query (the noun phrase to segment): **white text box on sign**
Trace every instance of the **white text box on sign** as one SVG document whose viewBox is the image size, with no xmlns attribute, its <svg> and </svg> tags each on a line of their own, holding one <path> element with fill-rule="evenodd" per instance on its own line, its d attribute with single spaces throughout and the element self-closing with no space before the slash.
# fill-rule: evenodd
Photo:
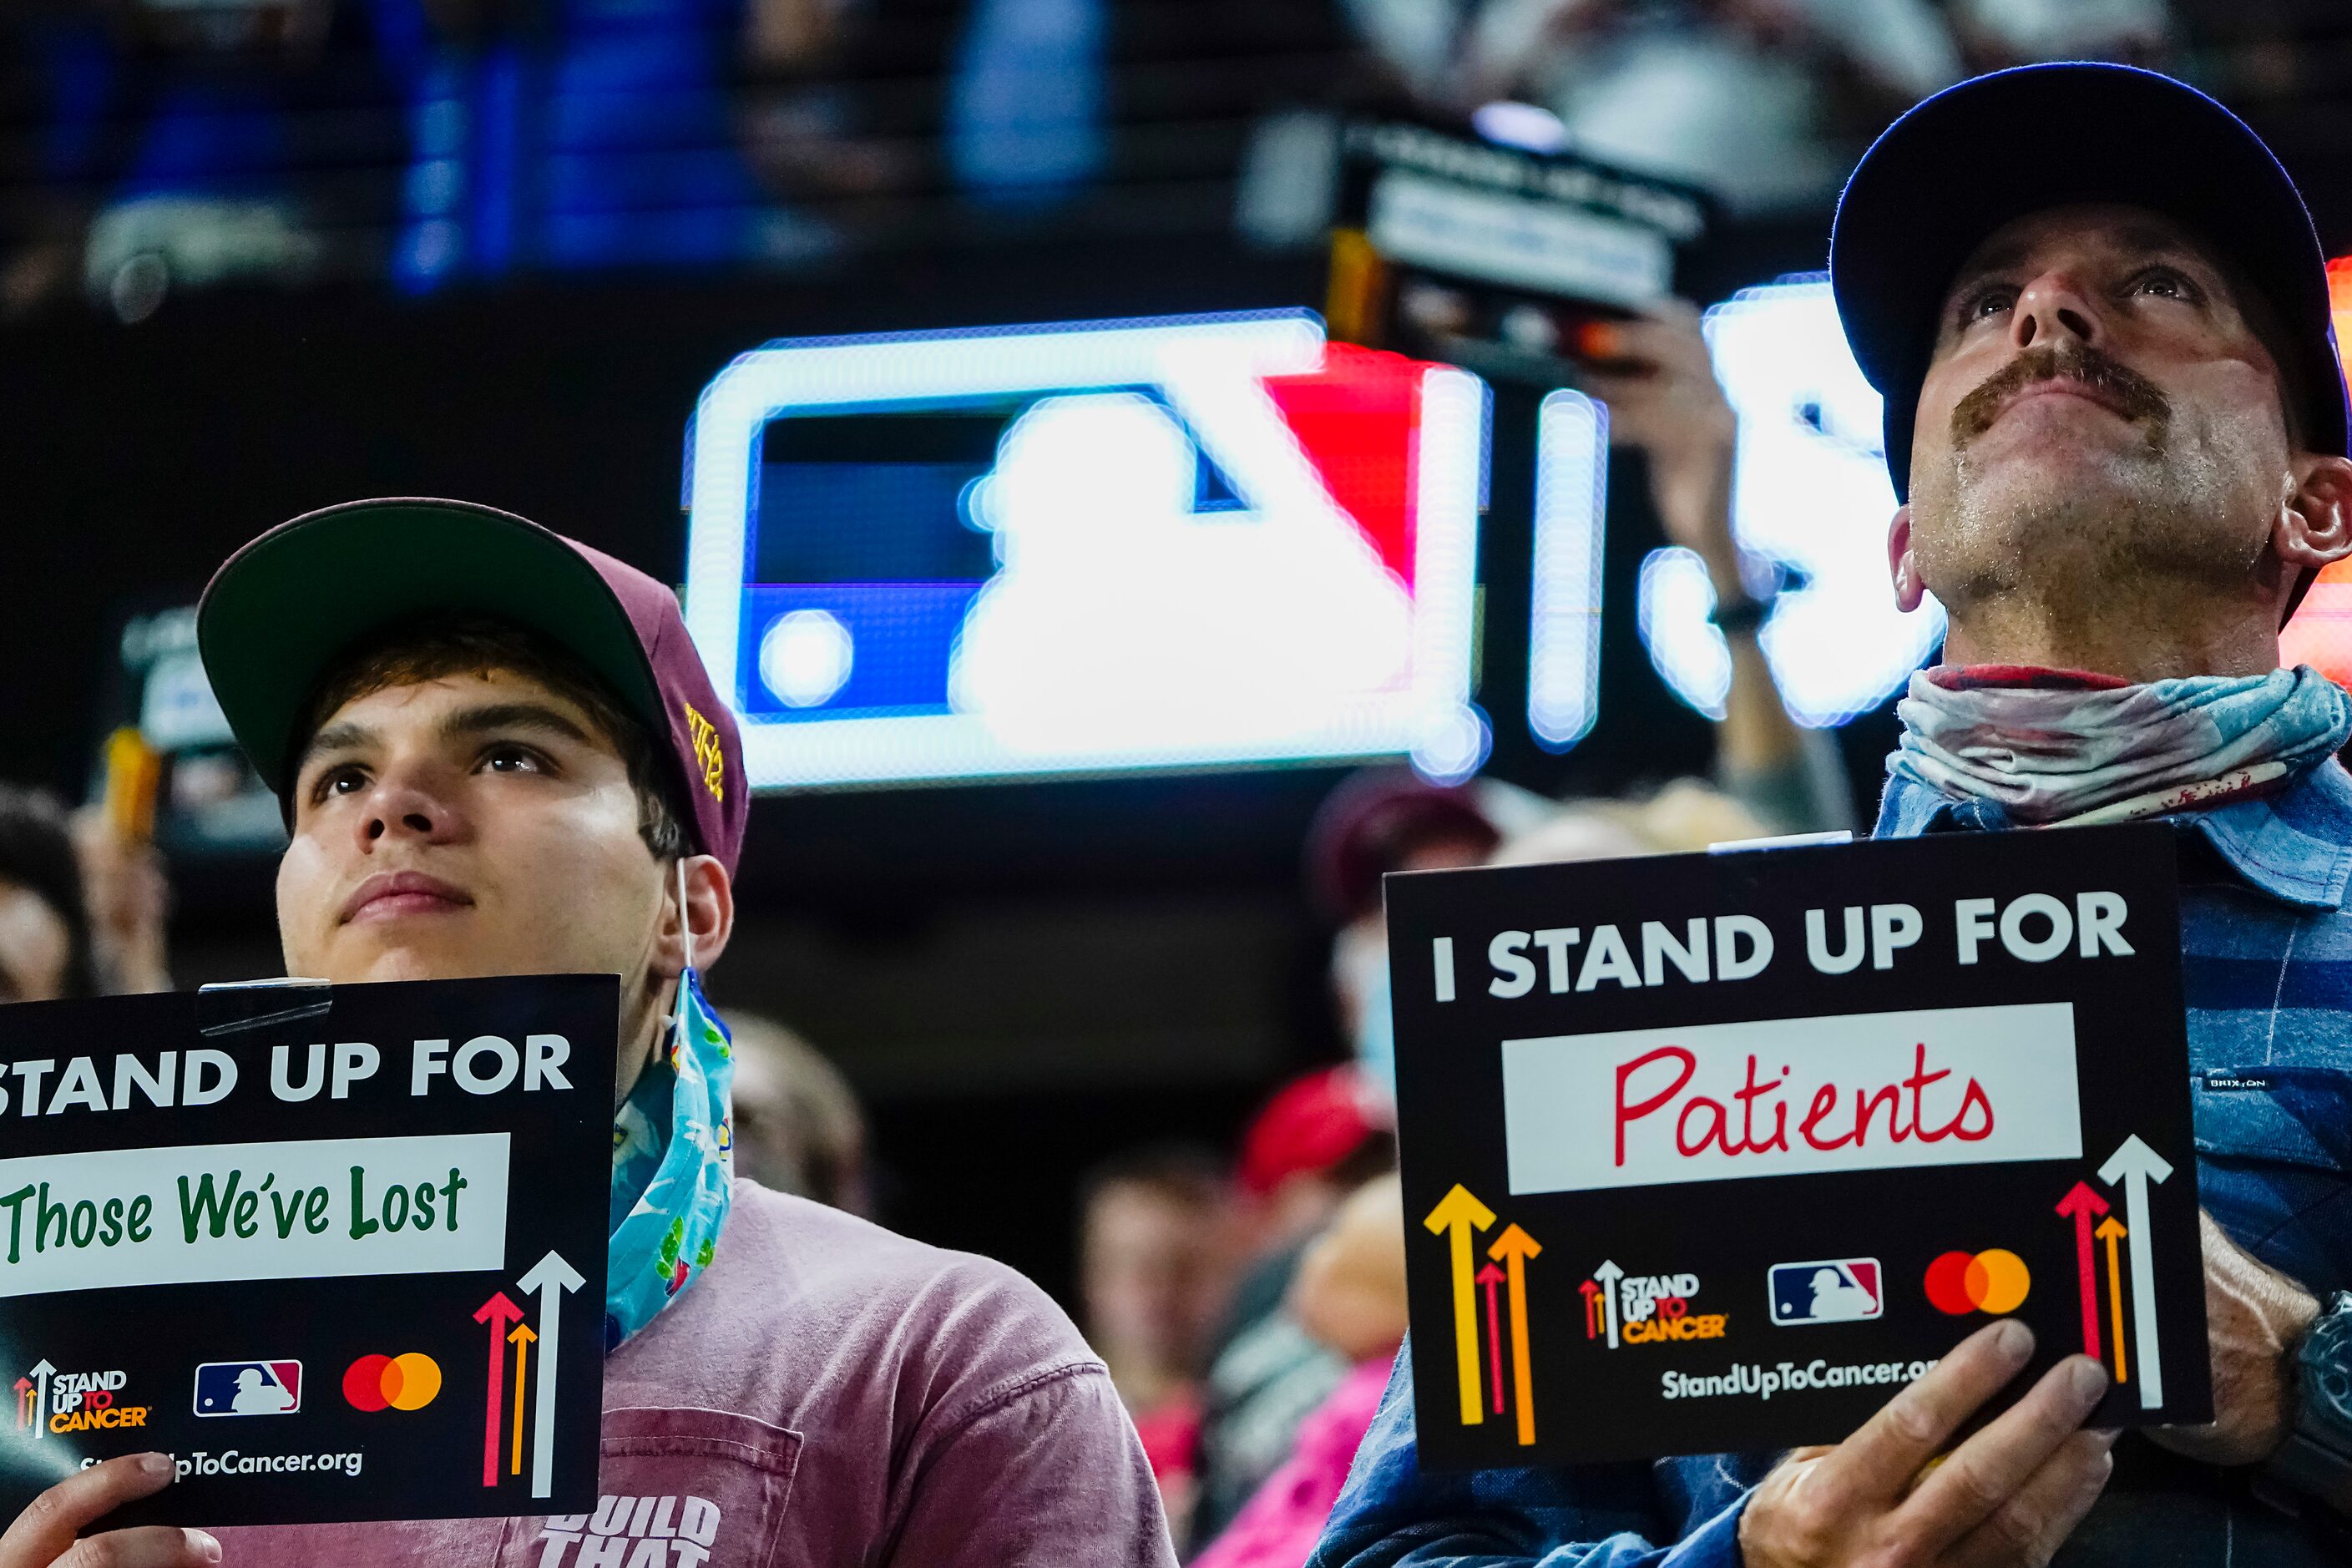
<svg viewBox="0 0 2352 1568">
<path fill-rule="evenodd" d="M 2044 1003 L 1895 1011 L 1503 1041 L 1505 1121 L 1511 1191 L 1516 1194 L 1891 1168 L 2074 1158 L 2082 1152 L 2073 1005 Z"/>
</svg>

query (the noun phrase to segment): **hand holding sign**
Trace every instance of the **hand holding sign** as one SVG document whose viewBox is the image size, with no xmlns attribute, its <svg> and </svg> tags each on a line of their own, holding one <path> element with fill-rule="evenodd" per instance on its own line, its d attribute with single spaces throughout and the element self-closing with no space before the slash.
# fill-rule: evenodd
<svg viewBox="0 0 2352 1568">
<path fill-rule="evenodd" d="M 2051 1369 L 2026 1396 L 1927 1470 L 1955 1430 L 2022 1371 L 2032 1352 L 2032 1334 L 2022 1324 L 2006 1321 L 1973 1333 L 1931 1372 L 1895 1395 L 1864 1428 L 1840 1446 L 1796 1450 L 1760 1483 L 1740 1522 L 1739 1543 L 1746 1568 L 1832 1568 L 1867 1562 L 1878 1568 L 1979 1568 L 2045 1563 L 2102 1491 L 2111 1468 L 2112 1434 L 2080 1429 L 2109 1383 L 2098 1363 L 2075 1356 Z"/>
<path fill-rule="evenodd" d="M 121 1457 L 79 1471 L 36 1498 L 0 1537 L 0 1568 L 90 1568 L 102 1563 L 110 1568 L 209 1568 L 222 1560 L 219 1542 L 200 1531 L 154 1525 L 117 1531 L 78 1542 L 79 1531 L 122 1505 L 159 1491 L 173 1479 L 174 1468 L 169 1455 L 152 1453 Z"/>
</svg>

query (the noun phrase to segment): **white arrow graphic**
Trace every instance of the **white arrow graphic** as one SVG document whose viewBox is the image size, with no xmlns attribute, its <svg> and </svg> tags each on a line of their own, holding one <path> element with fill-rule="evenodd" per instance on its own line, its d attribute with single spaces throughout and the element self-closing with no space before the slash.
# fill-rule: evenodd
<svg viewBox="0 0 2352 1568">
<path fill-rule="evenodd" d="M 535 1406 L 531 1495 L 538 1499 L 551 1496 L 554 1433 L 562 1294 L 578 1289 L 585 1280 L 559 1253 L 551 1250 L 519 1281 L 520 1289 L 539 1295 L 540 1379 Z"/>
<path fill-rule="evenodd" d="M 1612 1350 L 1619 1347 L 1618 1295 L 1616 1288 L 1624 1272 L 1610 1259 L 1605 1261 L 1593 1270 L 1592 1278 L 1602 1287 L 1604 1300 L 1604 1320 L 1608 1347 Z"/>
<path fill-rule="evenodd" d="M 2161 1362 L 2155 1307 L 2152 1233 L 2148 1218 L 2148 1188 L 2150 1182 L 2162 1183 L 2172 1173 L 2172 1167 L 2136 1134 L 2129 1136 L 2099 1170 L 2099 1179 L 2110 1186 L 2124 1184 L 2130 1258 L 2135 1337 L 2139 1373 L 2140 1402 L 2145 1409 L 2158 1408 L 2163 1402 Z"/>
<path fill-rule="evenodd" d="M 56 1371 L 55 1367 L 44 1358 L 30 1370 L 30 1373 L 37 1381 L 33 1434 L 36 1438 L 47 1436 L 48 1430 L 47 1420 L 49 1411 L 49 1380 Z"/>
</svg>

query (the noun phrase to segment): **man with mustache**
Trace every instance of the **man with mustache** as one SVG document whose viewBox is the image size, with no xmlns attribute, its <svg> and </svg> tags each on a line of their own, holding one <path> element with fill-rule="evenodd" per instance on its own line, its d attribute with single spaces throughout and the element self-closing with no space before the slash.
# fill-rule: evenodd
<svg viewBox="0 0 2352 1568">
<path fill-rule="evenodd" d="M 170 1483 L 168 1457 L 125 1456 L 75 1475 L 41 1496 L 0 1535 L 0 1568 L 999 1568 L 1005 1563 L 1174 1568 L 1153 1477 L 1103 1365 L 1041 1291 L 1002 1266 L 917 1245 L 843 1213 L 731 1178 L 729 1039 L 698 978 L 727 947 L 748 795 L 738 731 L 688 636 L 672 592 L 640 572 L 510 514 L 448 500 L 381 500 L 331 508 L 273 529 L 222 567 L 199 609 L 199 643 L 212 684 L 243 746 L 281 797 L 292 837 L 277 876 L 278 915 L 288 973 L 344 982 L 608 972 L 622 978 L 599 1509 L 582 1516 L 236 1529 L 101 1528 L 110 1510 Z"/>
<path fill-rule="evenodd" d="M 2064 65 L 2006 71 L 1959 85 L 1916 107 L 1870 150 L 1844 192 L 1832 244 L 1832 278 L 1850 343 L 1885 405 L 1886 458 L 1900 498 L 1888 547 L 1897 601 L 1916 611 L 1932 592 L 1949 617 L 1943 663 L 1913 678 L 1877 831 L 1884 836 L 2163 818 L 2176 826 L 2216 1422 L 2118 1436 L 2081 1428 L 2107 1379 L 2086 1357 L 2062 1360 L 2007 1411 L 1963 1437 L 1971 1416 L 2026 1363 L 2032 1334 L 2011 1321 L 1979 1331 L 1843 1444 L 1787 1453 L 1444 1477 L 1415 1465 L 1407 1352 L 1310 1566 L 1621 1568 L 1987 1568 L 2013 1564 L 2321 1564 L 2352 1558 L 2352 781 L 2333 756 L 2352 733 L 2352 702 L 2312 669 L 2279 669 L 2278 629 L 2319 569 L 2352 552 L 2352 461 L 2323 258 L 2300 196 L 2266 146 L 2221 106 L 2168 78 L 2117 67 Z"/>
</svg>

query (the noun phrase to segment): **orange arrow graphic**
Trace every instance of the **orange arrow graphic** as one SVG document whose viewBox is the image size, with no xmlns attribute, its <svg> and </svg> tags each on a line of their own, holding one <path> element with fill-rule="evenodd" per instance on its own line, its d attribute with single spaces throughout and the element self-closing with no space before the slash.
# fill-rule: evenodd
<svg viewBox="0 0 2352 1568">
<path fill-rule="evenodd" d="M 2118 1240 L 2129 1233 L 2123 1223 L 2110 1215 L 2096 1229 L 2095 1236 L 2105 1241 L 2111 1310 L 2112 1336 L 2115 1351 L 2115 1379 L 2119 1385 L 2126 1380 L 2126 1356 L 2123 1326 L 2123 1287 L 2118 1260 Z"/>
<path fill-rule="evenodd" d="M 515 1386 L 512 1455 L 510 1474 L 520 1475 L 523 1448 L 523 1413 L 525 1405 L 526 1359 L 530 1344 L 539 1337 L 527 1324 L 519 1324 L 506 1338 L 515 1345 Z"/>
<path fill-rule="evenodd" d="M 1471 1246 L 1471 1230 L 1486 1230 L 1495 1222 L 1495 1213 L 1457 1183 L 1423 1220 L 1425 1228 L 1434 1235 L 1449 1233 L 1456 1356 L 1462 1424 L 1481 1425 L 1484 1414 L 1479 1387 L 1474 1273 Z"/>
<path fill-rule="evenodd" d="M 1525 1261 L 1540 1254 L 1541 1247 L 1516 1224 L 1507 1226 L 1489 1249 L 1489 1256 L 1506 1263 L 1508 1271 L 1509 1313 L 1513 1346 L 1514 1383 L 1517 1424 L 1517 1440 L 1520 1446 L 1530 1446 L 1536 1441 L 1528 1352 L 1528 1332 L 1524 1273 Z"/>
</svg>

